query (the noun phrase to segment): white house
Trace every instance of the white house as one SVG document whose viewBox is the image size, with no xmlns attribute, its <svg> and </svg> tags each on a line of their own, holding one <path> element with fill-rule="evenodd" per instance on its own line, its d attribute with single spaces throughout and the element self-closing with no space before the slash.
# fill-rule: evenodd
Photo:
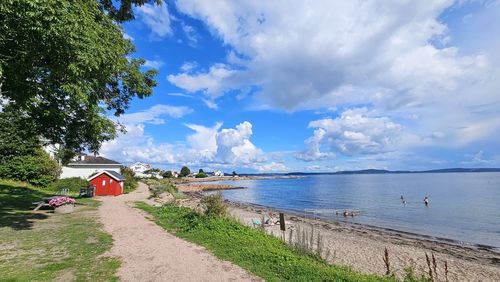
<svg viewBox="0 0 500 282">
<path fill-rule="evenodd" d="M 214 176 L 219 176 L 217 177 L 224 176 L 224 173 L 222 171 L 218 170 L 214 171 Z"/>
<path fill-rule="evenodd" d="M 152 166 L 148 164 L 139 162 L 137 162 L 134 164 L 129 166 L 130 169 L 134 172 L 135 176 L 140 177 L 151 177 L 151 175 L 150 174 L 146 174 L 145 172 L 152 169 Z"/>
<path fill-rule="evenodd" d="M 120 168 L 122 165 L 121 163 L 99 156 L 79 155 L 73 159 L 70 163 L 62 167 L 62 172 L 60 178 L 78 177 L 87 179 L 91 175 L 96 172 L 102 171 L 106 170 L 113 171 L 120 173 Z"/>
</svg>

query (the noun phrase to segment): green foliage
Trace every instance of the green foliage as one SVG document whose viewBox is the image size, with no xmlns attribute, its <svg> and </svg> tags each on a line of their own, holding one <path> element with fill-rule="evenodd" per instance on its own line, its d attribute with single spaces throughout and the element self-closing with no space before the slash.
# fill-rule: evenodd
<svg viewBox="0 0 500 282">
<path fill-rule="evenodd" d="M 163 171 L 160 175 L 165 178 L 172 178 L 173 176 L 172 171 Z"/>
<path fill-rule="evenodd" d="M 118 22 L 122 22 L 134 19 L 133 8 L 132 6 L 141 6 L 146 3 L 155 3 L 158 5 L 164 4 L 162 0 L 132 0 L 122 1 L 102 0 L 98 0 L 98 2 L 104 10 L 106 10 L 109 16 L 113 19 Z M 119 7 L 116 7 L 115 3 L 119 5 Z"/>
<path fill-rule="evenodd" d="M 214 194 L 208 195 L 202 198 L 201 203 L 203 205 L 204 209 L 204 214 L 209 217 L 214 218 L 222 218 L 227 216 L 227 207 L 221 194 L 222 193 L 218 193 Z"/>
<path fill-rule="evenodd" d="M 33 185 L 41 187 L 46 187 L 57 179 L 61 170 L 60 166 L 53 160 L 50 157 L 50 156 L 40 148 L 35 151 L 33 155 L 28 155 L 16 156 L 0 164 L 0 178 L 13 179 L 27 182 Z"/>
<path fill-rule="evenodd" d="M 157 223 L 164 228 L 175 235 L 203 246 L 212 252 L 221 259 L 230 261 L 263 278 L 267 281 L 282 281 L 286 280 L 301 281 L 395 281 L 395 278 L 359 274 L 345 267 L 330 265 L 315 256 L 302 254 L 279 239 L 273 236 L 265 234 L 259 230 L 247 227 L 234 220 L 226 218 L 214 218 L 199 214 L 190 209 L 169 204 L 162 207 L 153 207 L 143 203 L 138 203 L 139 207 L 154 215 Z"/>
<path fill-rule="evenodd" d="M 120 169 L 120 173 L 125 177 L 124 188 L 124 192 L 127 193 L 134 191 L 138 186 L 138 181 L 134 173 L 130 168 L 123 166 Z"/>
<path fill-rule="evenodd" d="M 422 274 L 420 277 L 416 275 L 413 268 L 412 267 L 408 267 L 404 269 L 405 275 L 403 279 L 404 282 L 427 282 L 432 280 L 427 278 Z"/>
<path fill-rule="evenodd" d="M 108 1 L 81 1 L 35 0 L 6 0 L 0 2 L 0 94 L 11 101 L 4 107 L 4 111 L 15 113 L 32 122 L 32 135 L 47 138 L 53 144 L 59 143 L 62 147 L 60 156 L 67 162 L 73 153 L 88 149 L 92 152 L 97 152 L 102 142 L 112 139 L 116 136 L 116 125 L 105 115 L 105 109 L 117 115 L 121 114 L 128 108 L 130 101 L 136 97 L 143 98 L 152 94 L 152 88 L 157 85 L 153 78 L 158 72 L 153 69 L 142 72 L 140 68 L 146 61 L 142 59 L 130 59 L 130 55 L 135 49 L 130 40 L 124 39 L 121 25 L 114 21 L 113 17 L 127 19 L 131 14 L 125 9 L 112 15 L 105 13 L 111 11 L 111 7 L 103 8 Z M 124 7 L 145 2 L 141 0 L 123 1 Z"/>
<path fill-rule="evenodd" d="M 62 189 L 66 188 L 68 189 L 70 193 L 79 193 L 80 189 L 88 187 L 90 183 L 85 179 L 78 177 L 72 177 L 70 178 L 66 178 L 57 180 L 48 187 L 50 191 L 56 192 L 61 190 Z"/>
<path fill-rule="evenodd" d="M 204 173 L 204 170 L 203 169 L 199 169 L 199 172 L 197 173 Z"/>
<path fill-rule="evenodd" d="M 33 155 L 41 145 L 39 140 L 33 132 L 35 127 L 32 121 L 24 117 L 17 113 L 4 111 L 0 113 L 0 165 L 16 156 L 24 156 Z"/>
<path fill-rule="evenodd" d="M 191 172 L 189 168 L 187 166 L 183 166 L 181 169 L 180 173 L 179 174 L 180 177 L 184 177 L 188 176 Z"/>
<path fill-rule="evenodd" d="M 235 170 L 234 172 L 233 170 L 232 175 L 234 177 L 238 175 Z"/>
<path fill-rule="evenodd" d="M 203 172 L 199 172 L 199 173 L 195 175 L 195 178 L 206 178 L 207 176 L 207 174 Z"/>
</svg>

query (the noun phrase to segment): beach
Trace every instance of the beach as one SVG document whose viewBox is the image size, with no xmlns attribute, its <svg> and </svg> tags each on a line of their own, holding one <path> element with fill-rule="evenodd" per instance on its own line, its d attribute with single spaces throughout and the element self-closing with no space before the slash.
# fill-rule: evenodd
<svg viewBox="0 0 500 282">
<path fill-rule="evenodd" d="M 448 281 L 500 281 L 500 254 L 492 249 L 464 245 L 451 241 L 447 242 L 424 236 L 358 224 L 354 224 L 340 220 L 335 221 L 323 219 L 306 218 L 303 214 L 286 213 L 286 225 L 285 240 L 288 241 L 291 233 L 293 242 L 296 238 L 298 230 L 310 232 L 314 228 L 314 234 L 319 234 L 323 242 L 323 253 L 330 253 L 327 259 L 329 263 L 350 267 L 355 270 L 364 273 L 386 274 L 386 267 L 383 260 L 385 247 L 389 254 L 390 270 L 401 278 L 404 274 L 404 269 L 411 266 L 417 274 L 428 273 L 428 268 L 425 254 L 434 255 L 436 260 L 437 266 L 438 281 L 445 281 L 444 267 L 445 261 L 448 266 Z M 228 205 L 231 216 L 251 227 L 256 219 L 261 219 L 265 216 L 275 219 L 279 218 L 278 210 L 266 207 L 226 201 Z M 188 193 L 188 199 L 182 201 L 182 205 L 196 208 L 203 194 L 198 192 Z M 268 233 L 279 237 L 283 236 L 278 225 L 267 225 L 263 229 Z"/>
</svg>

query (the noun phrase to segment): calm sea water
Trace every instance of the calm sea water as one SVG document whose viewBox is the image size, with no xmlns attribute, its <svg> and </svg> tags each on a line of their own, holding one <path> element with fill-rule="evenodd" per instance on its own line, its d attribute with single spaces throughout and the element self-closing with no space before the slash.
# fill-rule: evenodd
<svg viewBox="0 0 500 282">
<path fill-rule="evenodd" d="M 282 210 L 304 213 L 304 209 L 358 209 L 363 212 L 354 218 L 325 214 L 321 216 L 342 220 L 436 237 L 450 239 L 469 244 L 481 244 L 500 248 L 500 173 L 433 173 L 431 174 L 390 174 L 356 175 L 318 175 L 297 179 L 248 180 L 224 181 L 224 183 L 244 187 L 248 189 L 226 190 L 221 193 L 227 200 L 256 204 L 276 208 Z M 430 203 L 427 208 L 422 202 L 425 196 L 429 197 Z M 400 198 L 402 194 L 408 203 L 403 204 Z"/>
</svg>

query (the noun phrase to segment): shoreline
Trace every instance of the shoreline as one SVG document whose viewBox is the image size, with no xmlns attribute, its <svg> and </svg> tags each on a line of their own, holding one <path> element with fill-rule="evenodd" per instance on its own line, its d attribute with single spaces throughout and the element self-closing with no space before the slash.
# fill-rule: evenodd
<svg viewBox="0 0 500 282">
<path fill-rule="evenodd" d="M 404 268 L 411 267 L 419 274 L 427 272 L 425 254 L 435 254 L 438 264 L 442 268 L 445 260 L 449 265 L 449 281 L 500 281 L 500 253 L 497 248 L 478 244 L 463 244 L 459 241 L 374 226 L 363 224 L 319 217 L 314 218 L 306 217 L 298 212 L 281 210 L 285 215 L 287 225 L 286 238 L 290 229 L 305 230 L 313 230 L 324 237 L 326 248 L 335 255 L 327 260 L 331 263 L 351 267 L 356 270 L 365 273 L 384 274 L 386 270 L 382 259 L 385 247 L 389 250 L 390 261 L 394 272 L 399 278 L 404 276 Z M 270 207 L 253 204 L 224 200 L 228 205 L 231 215 L 246 225 L 253 226 L 252 219 L 270 216 L 276 219 L 280 210 Z M 279 225 L 265 226 L 266 233 L 281 236 Z M 198 202 L 204 194 L 199 192 L 186 193 L 191 201 Z M 438 269 L 439 274 L 444 278 L 444 269 Z"/>
</svg>

